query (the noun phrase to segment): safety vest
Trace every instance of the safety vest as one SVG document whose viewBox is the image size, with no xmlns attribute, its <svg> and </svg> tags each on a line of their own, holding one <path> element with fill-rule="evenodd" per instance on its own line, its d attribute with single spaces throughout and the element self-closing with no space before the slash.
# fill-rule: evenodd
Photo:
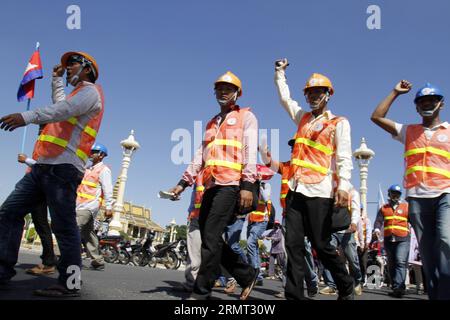
<svg viewBox="0 0 450 320">
<path fill-rule="evenodd" d="M 94 166 L 91 168 L 86 169 L 84 176 L 81 183 L 77 189 L 77 197 L 76 201 L 77 205 L 79 204 L 86 203 L 98 200 L 101 205 L 103 198 L 103 191 L 102 189 L 100 198 L 97 198 L 97 191 L 100 186 L 100 175 L 103 170 L 108 167 L 105 164 L 101 163 L 98 165 Z"/>
<path fill-rule="evenodd" d="M 79 119 L 78 117 L 73 117 L 67 120 L 59 122 L 46 124 L 42 132 L 39 136 L 36 145 L 36 157 L 55 158 L 64 152 L 68 146 L 72 136 L 75 127 L 77 126 Z M 82 129 L 75 152 L 78 157 L 84 162 L 86 162 L 90 153 L 91 148 L 95 141 L 102 120 L 104 109 L 104 98 L 102 89 L 99 85 L 95 85 L 95 87 L 99 93 L 101 98 L 101 111 L 88 121 L 88 122 Z M 82 83 L 75 88 L 67 97 L 68 102 L 69 100 L 86 85 Z"/>
<path fill-rule="evenodd" d="M 260 195 L 260 197 L 258 201 L 258 205 L 255 211 L 253 211 L 249 214 L 248 219 L 249 223 L 260 222 L 269 221 L 269 217 L 271 209 L 271 201 L 264 201 Z"/>
<path fill-rule="evenodd" d="M 415 125 L 408 125 L 406 131 L 406 138 L 404 158 L 405 162 L 404 187 L 409 189 L 421 183 L 431 188 L 440 189 L 444 189 L 450 187 L 450 128 L 443 128 L 441 127 L 434 132 L 432 137 L 429 141 L 425 135 L 423 126 L 419 124 Z"/>
<path fill-rule="evenodd" d="M 251 109 L 238 107 L 234 110 L 229 112 L 222 124 L 218 127 L 216 122 L 216 118 L 211 119 L 206 127 L 205 138 L 203 142 L 204 157 L 204 166 L 203 175 L 205 186 L 212 179 L 221 183 L 227 183 L 241 180 L 241 174 L 243 166 L 243 134 L 244 116 Z"/>
<path fill-rule="evenodd" d="M 321 182 L 329 173 L 331 169 L 331 165 L 335 150 L 334 136 L 337 123 L 345 118 L 337 117 L 329 120 L 324 118 L 317 121 L 309 122 L 313 116 L 311 112 L 307 112 L 301 118 L 295 138 L 295 143 L 291 158 L 291 163 L 289 177 L 293 177 L 304 184 L 316 184 Z"/>
<path fill-rule="evenodd" d="M 205 186 L 204 188 L 203 182 L 202 173 L 198 174 L 196 178 L 195 189 L 193 192 L 195 192 L 194 199 L 194 207 L 191 212 L 189 212 L 188 220 L 190 221 L 193 219 L 198 219 L 198 218 L 200 214 L 200 210 L 203 197 L 205 190 Z"/>
<path fill-rule="evenodd" d="M 289 180 L 290 161 L 286 161 L 288 162 L 280 163 L 280 167 L 279 170 L 281 174 L 281 179 L 280 200 L 280 204 L 283 209 L 283 216 L 285 215 L 286 205 L 286 198 L 290 189 L 288 184 Z"/>
<path fill-rule="evenodd" d="M 388 204 L 383 205 L 381 209 L 384 219 L 384 237 L 396 236 L 399 237 L 405 237 L 409 235 L 408 214 L 408 204 L 405 202 L 401 202 L 395 210 Z"/>
</svg>

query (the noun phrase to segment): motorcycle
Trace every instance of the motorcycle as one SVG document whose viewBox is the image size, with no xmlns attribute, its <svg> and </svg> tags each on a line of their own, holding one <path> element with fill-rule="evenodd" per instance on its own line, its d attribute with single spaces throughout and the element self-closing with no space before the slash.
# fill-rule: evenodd
<svg viewBox="0 0 450 320">
<path fill-rule="evenodd" d="M 177 269 L 181 263 L 179 258 L 175 250 L 179 242 L 180 241 L 176 241 L 171 243 L 165 244 L 161 244 L 154 247 L 155 251 L 148 257 L 149 261 L 148 263 L 149 267 L 155 268 L 158 263 L 163 264 L 168 269 Z"/>
<path fill-rule="evenodd" d="M 105 261 L 109 263 L 115 263 L 119 256 L 119 243 L 123 240 L 121 236 L 108 235 L 109 227 L 109 223 L 110 219 L 107 219 L 102 223 L 107 226 L 99 236 L 98 234 L 99 242 L 99 246 L 100 252 L 103 256 Z"/>
<path fill-rule="evenodd" d="M 130 241 L 121 241 L 119 244 L 119 252 L 118 259 L 117 259 L 120 264 L 128 265 L 130 263 L 132 255 L 132 247 Z"/>
<path fill-rule="evenodd" d="M 109 263 L 113 263 L 116 262 L 119 256 L 119 244 L 122 240 L 121 236 L 102 235 L 99 239 L 99 245 L 100 251 L 103 256 L 105 261 Z"/>
<path fill-rule="evenodd" d="M 187 248 L 187 244 L 185 240 L 179 240 L 177 245 L 175 249 L 175 253 L 176 253 L 178 258 L 178 262 L 176 268 L 174 269 L 178 269 L 181 265 L 182 264 L 186 265 L 187 261 L 187 254 L 188 256 Z"/>
</svg>

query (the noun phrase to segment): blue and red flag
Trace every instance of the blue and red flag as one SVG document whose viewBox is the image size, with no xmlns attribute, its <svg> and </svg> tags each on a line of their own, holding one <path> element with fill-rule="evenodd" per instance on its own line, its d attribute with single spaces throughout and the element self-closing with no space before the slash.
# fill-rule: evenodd
<svg viewBox="0 0 450 320">
<path fill-rule="evenodd" d="M 27 66 L 17 94 L 17 98 L 19 102 L 24 101 L 28 99 L 32 99 L 34 96 L 35 79 L 39 79 L 43 78 L 43 74 L 42 65 L 40 57 L 40 53 L 38 47 L 37 47 L 35 51 L 31 57 Z"/>
</svg>

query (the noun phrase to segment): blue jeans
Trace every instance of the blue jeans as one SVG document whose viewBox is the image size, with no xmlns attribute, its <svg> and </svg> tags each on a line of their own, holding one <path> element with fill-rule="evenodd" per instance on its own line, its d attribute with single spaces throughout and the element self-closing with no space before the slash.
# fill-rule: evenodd
<svg viewBox="0 0 450 320">
<path fill-rule="evenodd" d="M 255 269 L 260 270 L 261 263 L 259 253 L 258 239 L 260 239 L 262 235 L 266 230 L 267 226 L 267 222 L 255 222 L 248 224 L 247 230 L 247 252 L 248 260 L 251 266 Z M 259 272 L 258 279 L 259 280 L 263 279 L 261 272 Z"/>
<path fill-rule="evenodd" d="M 59 282 L 65 286 L 67 279 L 71 274 L 67 274 L 68 266 L 81 266 L 80 234 L 77 226 L 75 209 L 76 201 L 76 190 L 84 175 L 72 165 L 68 164 L 50 165 L 37 164 L 32 167 L 31 172 L 27 174 L 16 184 L 15 188 L 5 201 L 0 208 L 0 279 L 7 280 L 11 278 L 16 274 L 14 267 L 18 259 L 18 255 L 24 223 L 24 216 L 31 211 L 40 203 L 46 201 L 49 208 L 51 219 L 51 228 L 56 237 L 61 254 L 57 267 L 59 274 Z"/>
<path fill-rule="evenodd" d="M 405 290 L 406 288 L 405 284 L 410 245 L 410 240 L 406 241 L 401 241 L 397 242 L 385 241 L 384 243 L 384 247 L 386 251 L 388 260 L 388 269 L 389 273 L 392 283 L 392 290 Z"/>
<path fill-rule="evenodd" d="M 419 243 L 419 250 L 421 257 L 427 285 L 428 296 L 432 300 L 450 300 L 450 194 L 445 193 L 440 196 L 435 198 L 408 198 L 409 206 L 409 213 L 410 221 L 413 227 Z"/>
<path fill-rule="evenodd" d="M 244 263 L 248 263 L 247 258 L 239 243 L 241 234 L 245 220 L 245 218 L 237 218 L 232 224 L 228 225 L 226 229 L 225 230 L 225 239 L 228 244 L 233 251 L 240 256 L 240 257 Z"/>
<path fill-rule="evenodd" d="M 318 286 L 318 277 L 315 271 L 314 270 L 314 261 L 312 253 L 311 243 L 305 236 L 305 262 L 306 266 L 305 271 L 305 280 L 307 288 L 308 289 L 317 288 Z"/>
<path fill-rule="evenodd" d="M 333 233 L 330 243 L 336 248 L 341 247 L 344 254 L 349 264 L 350 273 L 354 280 L 355 287 L 362 282 L 362 274 L 360 268 L 359 260 L 357 252 L 357 245 L 353 233 Z M 323 273 L 324 281 L 326 285 L 335 289 L 336 289 L 336 286 L 329 270 L 324 267 Z"/>
</svg>

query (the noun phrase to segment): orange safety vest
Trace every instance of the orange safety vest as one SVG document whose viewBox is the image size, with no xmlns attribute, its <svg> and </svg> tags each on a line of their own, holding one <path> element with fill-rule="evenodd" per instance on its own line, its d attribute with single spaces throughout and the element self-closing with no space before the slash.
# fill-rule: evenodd
<svg viewBox="0 0 450 320">
<path fill-rule="evenodd" d="M 311 112 L 307 112 L 303 116 L 299 123 L 298 130 L 295 137 L 295 143 L 291 158 L 291 162 L 289 178 L 294 176 L 296 180 L 306 184 L 316 184 L 321 182 L 330 171 L 333 156 L 335 152 L 335 145 L 334 141 L 335 129 L 338 122 L 344 119 L 343 117 L 336 117 L 329 120 L 325 118 L 315 122 L 310 123 L 309 121 L 313 116 Z"/>
<path fill-rule="evenodd" d="M 99 178 L 101 173 L 107 166 L 102 163 L 101 165 L 95 166 L 91 168 L 86 169 L 84 176 L 80 184 L 77 189 L 77 197 L 76 201 L 77 205 L 80 204 L 89 202 L 97 200 L 97 190 L 99 186 Z M 100 198 L 98 200 L 101 205 L 103 198 L 103 190 L 102 190 Z"/>
<path fill-rule="evenodd" d="M 78 122 L 78 117 L 73 117 L 67 120 L 59 122 L 46 124 L 42 132 L 39 136 L 35 146 L 35 156 L 38 157 L 55 158 L 65 151 L 72 137 L 74 129 Z M 81 133 L 78 144 L 75 151 L 76 155 L 82 160 L 86 162 L 90 153 L 91 148 L 95 141 L 102 120 L 104 109 L 104 98 L 102 88 L 98 85 L 94 85 L 101 97 L 101 111 L 91 119 L 88 122 L 84 127 Z M 69 100 L 86 85 L 82 83 L 75 88 L 67 97 L 68 102 Z"/>
<path fill-rule="evenodd" d="M 195 189 L 193 192 L 195 192 L 194 201 L 194 206 L 193 210 L 189 213 L 188 220 L 190 221 L 193 219 L 198 219 L 200 212 L 201 205 L 205 189 L 204 185 L 203 184 L 203 178 L 201 173 L 199 174 L 198 174 L 196 178 Z"/>
<path fill-rule="evenodd" d="M 243 135 L 244 117 L 246 113 L 250 111 L 250 108 L 241 108 L 237 107 L 234 111 L 229 112 L 222 124 L 218 127 L 216 121 L 216 117 L 210 120 L 206 127 L 205 138 L 203 142 L 203 149 L 206 153 L 204 164 L 203 176 L 205 185 L 212 179 L 221 183 L 226 183 L 240 180 L 243 166 Z"/>
<path fill-rule="evenodd" d="M 289 180 L 290 161 L 286 161 L 288 162 L 284 162 L 280 163 L 279 173 L 281 173 L 281 179 L 280 200 L 280 204 L 283 209 L 283 215 L 285 214 L 286 204 L 286 198 L 288 193 L 290 189 L 288 184 Z"/>
<path fill-rule="evenodd" d="M 419 124 L 415 125 L 408 125 L 406 131 L 406 138 L 404 158 L 405 162 L 404 187 L 409 189 L 421 183 L 431 188 L 440 189 L 450 188 L 450 128 L 439 128 L 433 134 L 432 138 L 428 140 L 425 135 L 423 126 Z"/>
<path fill-rule="evenodd" d="M 408 203 L 404 202 L 400 202 L 395 211 L 389 204 L 382 205 L 381 211 L 384 217 L 384 238 L 389 237 L 393 235 L 399 237 L 405 237 L 409 235 L 408 214 Z"/>
<path fill-rule="evenodd" d="M 261 196 L 260 197 L 258 201 L 258 205 L 255 211 L 252 211 L 249 215 L 248 219 L 249 223 L 260 222 L 268 221 L 271 209 L 271 202 L 270 200 L 266 202 L 263 200 Z"/>
</svg>

